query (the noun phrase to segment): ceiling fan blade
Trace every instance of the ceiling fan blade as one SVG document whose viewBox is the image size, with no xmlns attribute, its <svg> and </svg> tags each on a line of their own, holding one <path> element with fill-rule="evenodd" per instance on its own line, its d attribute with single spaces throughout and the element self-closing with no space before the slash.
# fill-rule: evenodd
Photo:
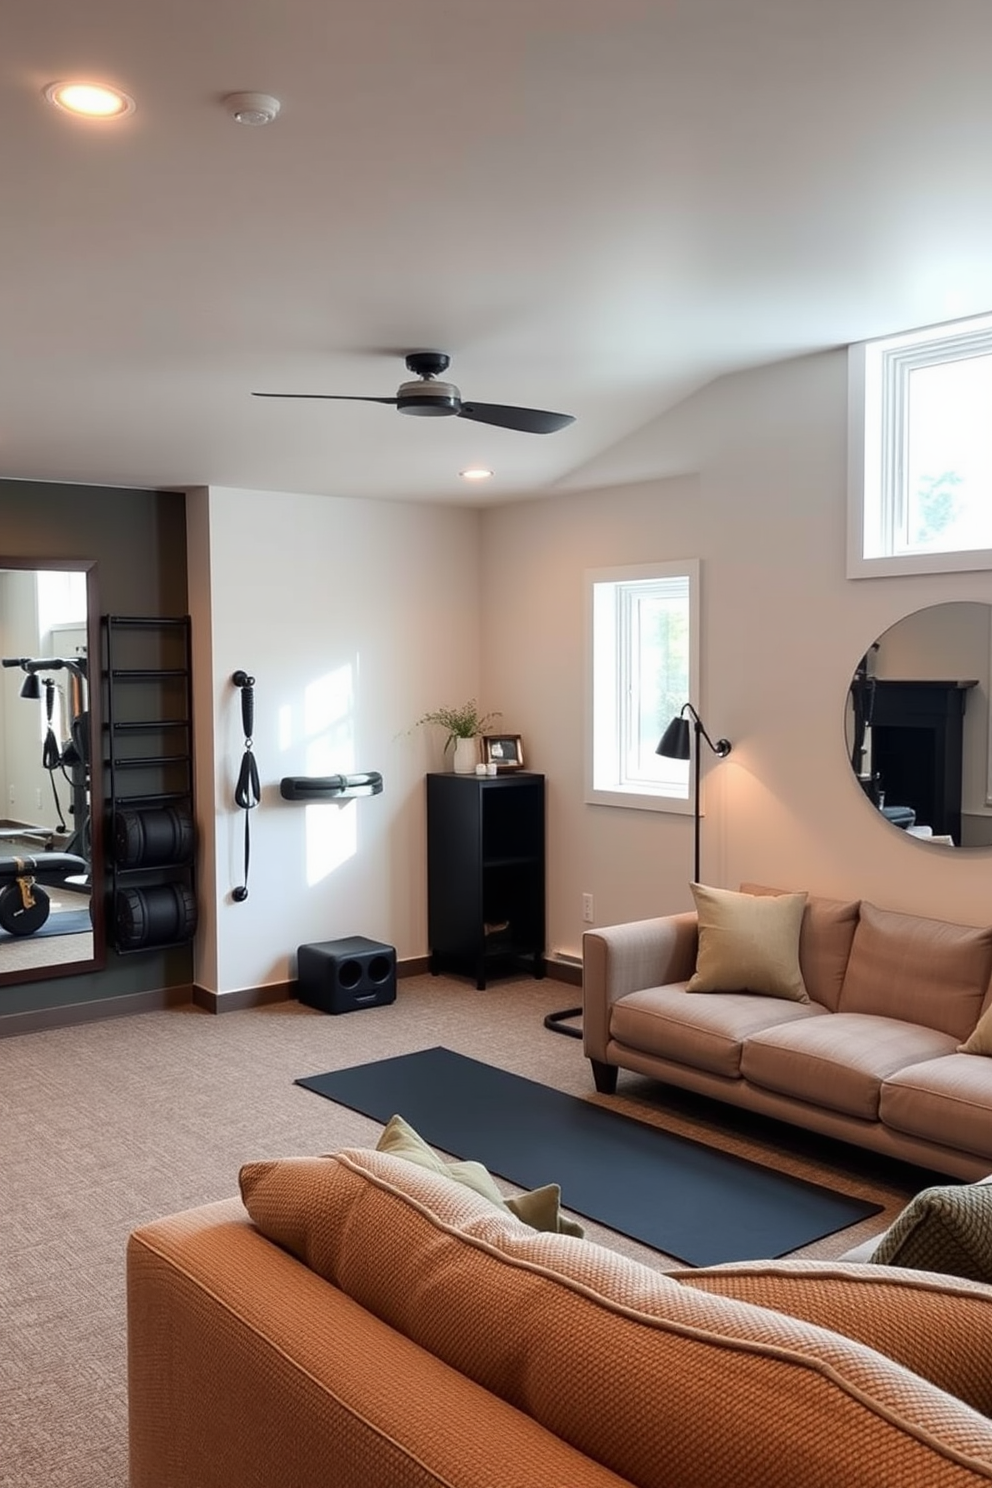
<svg viewBox="0 0 992 1488">
<path fill-rule="evenodd" d="M 364 397 L 356 395 L 333 395 L 310 393 L 253 392 L 253 396 L 276 398 L 299 399 L 314 399 L 356 401 L 363 401 L 391 405 L 396 405 L 398 400 L 394 397 Z"/>
<path fill-rule="evenodd" d="M 546 434 L 560 430 L 575 421 L 574 416 L 533 409 L 473 402 L 463 402 L 458 417 L 513 430 L 538 434 Z"/>
</svg>

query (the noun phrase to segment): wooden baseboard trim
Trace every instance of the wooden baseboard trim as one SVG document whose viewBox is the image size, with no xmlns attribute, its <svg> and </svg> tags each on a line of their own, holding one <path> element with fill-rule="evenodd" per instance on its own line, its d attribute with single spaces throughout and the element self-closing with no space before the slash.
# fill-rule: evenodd
<svg viewBox="0 0 992 1488">
<path fill-rule="evenodd" d="M 545 964 L 547 977 L 571 985 L 582 986 L 582 965 L 579 963 L 548 958 Z"/>
<path fill-rule="evenodd" d="M 70 1026 L 110 1018 L 129 1016 L 189 1005 L 193 998 L 193 989 L 188 985 L 173 987 L 72 1004 L 65 1004 L 43 1009 L 0 1015 L 0 1037 L 16 1036 L 25 1033 Z"/>
<path fill-rule="evenodd" d="M 397 962 L 397 979 L 403 979 L 409 977 L 426 974 L 430 971 L 430 959 L 427 955 L 419 957 L 412 957 Z"/>
<path fill-rule="evenodd" d="M 186 985 L 30 1011 L 0 1015 L 0 1038 L 40 1030 L 69 1026 L 112 1017 L 130 1016 L 192 1004 L 212 1014 L 242 1010 L 297 999 L 297 984 L 295 980 L 218 994 L 196 985 Z M 547 959 L 546 974 L 548 978 L 574 985 L 581 985 L 581 966 Z M 409 957 L 397 963 L 397 980 L 429 973 L 430 956 Z"/>
<path fill-rule="evenodd" d="M 213 1014 L 243 1010 L 287 1001 L 296 997 L 297 982 L 293 981 L 219 993 L 194 985 L 192 992 L 192 1001 L 198 1007 Z"/>
<path fill-rule="evenodd" d="M 192 989 L 192 1000 L 195 1005 L 208 1012 L 215 1014 L 248 1009 L 298 999 L 298 983 L 294 980 L 259 987 L 242 989 L 230 992 L 218 993 L 195 985 Z M 409 958 L 396 964 L 397 980 L 429 972 L 429 956 Z"/>
</svg>

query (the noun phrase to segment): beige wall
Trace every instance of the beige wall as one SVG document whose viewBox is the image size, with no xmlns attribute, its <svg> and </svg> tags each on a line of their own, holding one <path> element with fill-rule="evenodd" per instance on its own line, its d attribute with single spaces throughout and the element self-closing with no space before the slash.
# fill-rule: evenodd
<svg viewBox="0 0 992 1488">
<path fill-rule="evenodd" d="M 692 819 L 583 804 L 584 571 L 589 568 L 691 556 L 701 559 L 701 714 L 712 736 L 728 735 L 735 748 L 725 763 L 704 756 L 703 880 L 734 888 L 744 878 L 842 896 L 865 896 L 883 905 L 979 923 L 989 922 L 992 853 L 948 853 L 907 838 L 879 818 L 856 785 L 844 748 L 844 709 L 849 678 L 866 647 L 898 618 L 933 602 L 992 599 L 992 575 L 981 573 L 848 581 L 845 574 L 846 474 L 846 354 L 840 350 L 727 377 L 703 390 L 599 462 L 603 486 L 487 511 L 483 517 L 483 674 L 486 697 L 523 736 L 529 763 L 549 776 L 549 948 L 575 952 L 582 941 L 581 894 L 591 891 L 601 925 L 691 906 Z"/>
<path fill-rule="evenodd" d="M 480 685 L 478 513 L 449 507 L 214 488 L 188 494 L 190 589 L 197 682 L 197 779 L 204 931 L 197 936 L 195 977 L 199 986 L 218 993 L 282 982 L 295 976 L 298 945 L 359 934 L 393 944 L 402 958 L 427 950 L 424 772 L 445 767 L 442 733 L 410 727 L 425 711 L 471 698 Z M 262 787 L 261 805 L 250 812 L 251 854 L 248 900 L 235 904 L 230 890 L 243 883 L 244 814 L 233 805 L 234 787 L 244 750 L 240 693 L 230 679 L 239 668 L 255 677 L 254 753 Z M 383 793 L 341 805 L 285 802 L 278 791 L 282 776 L 370 771 L 383 774 Z"/>
</svg>

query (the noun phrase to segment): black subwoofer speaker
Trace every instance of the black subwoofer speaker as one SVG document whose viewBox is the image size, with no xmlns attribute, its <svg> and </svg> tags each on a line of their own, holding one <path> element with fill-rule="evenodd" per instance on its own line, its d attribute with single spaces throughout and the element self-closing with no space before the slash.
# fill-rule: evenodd
<svg viewBox="0 0 992 1488">
<path fill-rule="evenodd" d="M 396 996 L 396 953 L 394 947 L 360 936 L 354 936 L 298 947 L 299 1000 L 307 1005 L 329 1013 L 337 1014 L 368 1007 L 392 1003 Z"/>
</svg>

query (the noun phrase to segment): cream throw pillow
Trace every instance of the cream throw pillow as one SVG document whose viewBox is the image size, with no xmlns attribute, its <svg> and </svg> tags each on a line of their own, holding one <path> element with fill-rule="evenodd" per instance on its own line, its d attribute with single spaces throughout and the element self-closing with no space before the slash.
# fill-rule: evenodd
<svg viewBox="0 0 992 1488">
<path fill-rule="evenodd" d="M 958 1047 L 958 1052 L 992 1057 L 992 1006 L 982 1016 L 966 1041 Z"/>
<path fill-rule="evenodd" d="M 802 1002 L 810 1001 L 801 973 L 799 961 L 799 937 L 807 897 L 806 892 L 759 896 L 692 884 L 697 911 L 699 931 L 696 970 L 687 984 L 687 992 L 724 992 L 743 991 Z"/>
<path fill-rule="evenodd" d="M 514 1196 L 504 1196 L 483 1164 L 470 1160 L 450 1162 L 443 1161 L 409 1124 L 399 1115 L 393 1115 L 386 1126 L 375 1149 L 404 1159 L 470 1188 L 501 1209 L 507 1209 L 528 1226 L 539 1231 L 567 1234 L 581 1238 L 585 1234 L 582 1226 L 560 1214 L 560 1185 L 552 1184 Z"/>
</svg>

